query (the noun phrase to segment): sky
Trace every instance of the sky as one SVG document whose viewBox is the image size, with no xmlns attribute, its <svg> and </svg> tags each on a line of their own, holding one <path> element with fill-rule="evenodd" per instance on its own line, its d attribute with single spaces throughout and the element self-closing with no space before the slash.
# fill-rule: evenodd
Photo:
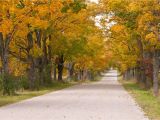
<svg viewBox="0 0 160 120">
<path fill-rule="evenodd" d="M 95 18 L 95 22 L 96 26 L 99 26 L 97 27 L 102 28 L 102 26 L 100 22 L 101 22 L 101 19 L 103 19 L 103 15 L 97 15 Z M 115 24 L 115 22 L 113 22 L 107 23 L 106 21 L 107 27 L 107 29 L 111 29 L 109 28 Z M 95 2 L 97 5 L 99 2 L 99 0 L 90 0 L 88 1 Z M 109 17 L 109 18 L 105 20 L 107 21 L 111 18 Z"/>
<path fill-rule="evenodd" d="M 98 4 L 98 1 L 100 0 L 91 0 L 89 1 L 94 2 Z"/>
</svg>

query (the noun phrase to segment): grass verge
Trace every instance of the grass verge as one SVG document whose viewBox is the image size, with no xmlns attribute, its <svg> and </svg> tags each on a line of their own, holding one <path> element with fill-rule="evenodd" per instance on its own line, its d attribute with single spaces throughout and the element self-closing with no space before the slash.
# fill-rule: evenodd
<svg viewBox="0 0 160 120">
<path fill-rule="evenodd" d="M 149 91 L 142 89 L 133 81 L 126 81 L 120 80 L 120 81 L 128 92 L 134 97 L 136 101 L 141 107 L 149 118 L 152 120 L 160 120 L 160 98 L 158 98 L 154 97 L 151 91 Z"/>
<path fill-rule="evenodd" d="M 47 93 L 48 93 L 59 90 L 72 86 L 77 84 L 79 84 L 74 82 L 68 83 L 60 83 L 56 82 L 51 85 L 50 86 L 41 88 L 39 91 L 32 91 L 26 90 L 17 92 L 17 95 L 13 96 L 2 96 L 4 95 L 0 94 L 0 107 L 5 105 L 14 103 L 27 99 L 38 96 L 43 95 Z"/>
</svg>

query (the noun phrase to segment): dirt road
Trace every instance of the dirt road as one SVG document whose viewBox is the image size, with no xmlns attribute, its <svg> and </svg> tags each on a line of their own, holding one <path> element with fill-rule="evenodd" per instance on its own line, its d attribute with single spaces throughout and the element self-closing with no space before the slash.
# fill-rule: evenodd
<svg viewBox="0 0 160 120">
<path fill-rule="evenodd" d="M 102 80 L 98 82 L 79 85 L 69 88 L 48 94 L 38 97 L 37 97 L 14 104 L 10 105 L 0 108 L 0 120 L 148 120 L 144 115 L 142 111 L 136 104 L 132 97 L 127 93 L 117 80 L 117 71 L 113 70 L 105 74 Z"/>
</svg>

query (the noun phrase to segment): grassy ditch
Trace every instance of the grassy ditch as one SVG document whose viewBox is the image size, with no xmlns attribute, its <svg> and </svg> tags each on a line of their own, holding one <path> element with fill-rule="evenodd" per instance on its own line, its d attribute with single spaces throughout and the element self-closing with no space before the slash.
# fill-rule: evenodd
<svg viewBox="0 0 160 120">
<path fill-rule="evenodd" d="M 142 108 L 148 117 L 152 120 L 160 120 L 160 97 L 158 98 L 153 96 L 152 92 L 151 91 L 151 90 L 148 91 L 140 88 L 136 83 L 137 82 L 131 81 L 125 81 L 121 79 L 120 81 L 128 92 L 134 97 L 137 102 Z"/>
</svg>

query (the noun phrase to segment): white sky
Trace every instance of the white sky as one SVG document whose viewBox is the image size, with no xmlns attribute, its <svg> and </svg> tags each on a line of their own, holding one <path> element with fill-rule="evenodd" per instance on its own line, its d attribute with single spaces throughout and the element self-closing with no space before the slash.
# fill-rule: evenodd
<svg viewBox="0 0 160 120">
<path fill-rule="evenodd" d="M 101 23 L 100 23 L 103 18 L 104 15 L 100 14 L 101 15 L 97 15 L 95 18 L 95 22 L 96 26 L 98 26 L 99 28 L 103 28 L 102 27 Z M 111 29 L 109 28 L 111 27 L 115 24 L 117 23 L 113 22 L 108 23 L 110 18 L 111 18 L 112 15 L 109 15 L 108 18 L 104 19 L 106 20 L 106 23 L 107 29 Z M 99 0 L 88 0 L 97 4 L 99 3 Z"/>
<path fill-rule="evenodd" d="M 91 0 L 89 1 L 94 2 L 98 4 L 98 1 L 100 0 Z"/>
</svg>

